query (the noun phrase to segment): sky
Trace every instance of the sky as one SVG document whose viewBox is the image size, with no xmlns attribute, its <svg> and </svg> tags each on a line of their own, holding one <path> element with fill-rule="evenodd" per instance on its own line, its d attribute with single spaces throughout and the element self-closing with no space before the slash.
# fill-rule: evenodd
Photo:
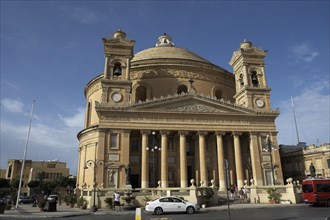
<svg viewBox="0 0 330 220">
<path fill-rule="evenodd" d="M 2 169 L 6 169 L 8 159 L 23 159 L 26 143 L 33 100 L 35 102 L 26 158 L 32 160 L 58 160 L 67 163 L 71 175 L 76 175 L 78 160 L 78 145 L 77 134 L 83 127 L 86 102 L 84 95 L 84 88 L 91 79 L 103 72 L 104 64 L 103 37 L 112 37 L 114 32 L 120 29 L 126 33 L 128 39 L 136 41 L 134 49 L 135 53 L 154 46 L 159 36 L 165 33 L 171 36 L 175 45 L 187 49 L 233 73 L 229 61 L 244 39 L 251 41 L 257 47 L 269 51 L 265 59 L 267 83 L 271 89 L 271 103 L 273 109 L 279 108 L 281 113 L 276 120 L 279 144 L 293 145 L 298 143 L 295 126 L 291 98 L 292 97 L 296 113 L 299 141 L 309 144 L 330 143 L 329 93 L 329 0 L 286 1 L 282 0 L 272 1 L 259 0 L 247 1 L 177 1 L 77 1 L 63 1 L 1 0 L 1 28 L 0 32 L 1 54 L 0 60 L 1 74 L 1 114 L 0 123 L 1 127 L 0 165 Z"/>
</svg>

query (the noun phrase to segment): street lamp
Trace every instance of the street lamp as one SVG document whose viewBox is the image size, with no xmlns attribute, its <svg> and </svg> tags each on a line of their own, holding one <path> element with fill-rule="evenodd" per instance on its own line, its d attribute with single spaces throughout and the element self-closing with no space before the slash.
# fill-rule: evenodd
<svg viewBox="0 0 330 220">
<path fill-rule="evenodd" d="M 152 168 L 153 172 L 153 184 L 154 188 L 156 184 L 155 181 L 155 153 L 156 151 L 160 151 L 161 149 L 161 148 L 155 145 L 156 132 L 154 130 L 152 133 L 153 137 L 152 142 L 152 147 L 147 147 L 146 149 L 147 151 L 151 151 L 153 154 L 153 164 Z"/>
<path fill-rule="evenodd" d="M 95 160 L 87 160 L 85 164 L 84 169 L 88 169 L 87 165 L 88 166 L 93 167 L 93 177 L 94 175 L 93 183 L 93 189 L 94 193 L 93 198 L 93 205 L 91 209 L 91 211 L 95 212 L 97 211 L 96 202 L 96 176 L 97 170 L 99 166 L 104 166 L 104 161 L 102 160 L 97 161 Z"/>
<path fill-rule="evenodd" d="M 273 185 L 275 185 L 274 167 L 273 163 L 272 154 L 271 152 L 274 151 L 278 150 L 278 147 L 274 146 L 273 147 L 270 139 L 270 137 L 268 134 L 266 137 L 266 144 L 264 148 L 262 150 L 265 152 L 269 152 L 270 154 L 270 160 L 272 172 L 272 175 Z"/>
</svg>

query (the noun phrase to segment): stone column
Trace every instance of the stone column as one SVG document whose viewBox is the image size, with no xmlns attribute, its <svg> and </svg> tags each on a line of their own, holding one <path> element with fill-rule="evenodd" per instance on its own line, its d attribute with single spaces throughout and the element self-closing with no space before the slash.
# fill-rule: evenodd
<svg viewBox="0 0 330 220">
<path fill-rule="evenodd" d="M 233 132 L 234 140 L 235 159 L 236 168 L 237 184 L 238 189 L 239 189 L 244 186 L 244 179 L 243 174 L 242 159 L 241 150 L 240 141 L 240 137 L 241 133 L 235 132 Z"/>
<path fill-rule="evenodd" d="M 168 168 L 167 157 L 168 139 L 167 135 L 169 134 L 169 131 L 162 131 L 160 132 L 161 136 L 161 187 L 164 188 L 168 187 Z"/>
<path fill-rule="evenodd" d="M 103 185 L 106 180 L 106 179 L 104 175 L 105 172 L 103 171 L 105 170 L 104 163 L 108 158 L 105 157 L 105 149 L 109 146 L 105 145 L 106 141 L 106 129 L 99 128 L 99 135 L 97 143 L 95 143 L 95 162 L 97 163 L 103 161 L 103 165 L 98 167 L 96 170 L 97 175 L 96 176 L 96 180 L 98 184 L 98 188 L 103 182 Z"/>
<path fill-rule="evenodd" d="M 282 171 L 281 160 L 278 145 L 276 135 L 277 137 L 277 132 L 271 132 L 270 138 L 271 138 L 272 145 L 275 149 L 272 150 L 273 162 L 274 167 L 274 171 L 275 181 L 277 182 L 281 182 L 281 184 L 284 184 L 283 175 Z"/>
<path fill-rule="evenodd" d="M 126 69 L 126 73 L 125 80 L 130 80 L 130 57 L 127 57 L 126 62 L 127 62 Z"/>
<path fill-rule="evenodd" d="M 121 146 L 130 146 L 130 130 L 125 130 L 119 135 L 121 136 L 120 139 Z M 130 162 L 130 150 L 127 150 L 127 148 L 121 147 L 121 161 L 126 167 Z M 127 174 L 125 170 L 125 166 L 120 169 L 120 183 L 119 187 L 124 187 L 126 186 Z"/>
<path fill-rule="evenodd" d="M 257 133 L 251 132 L 250 135 L 250 148 L 251 164 L 254 182 L 254 185 L 261 186 L 263 185 L 263 178 L 261 166 L 260 150 Z"/>
<path fill-rule="evenodd" d="M 141 152 L 142 150 L 141 167 L 141 188 L 148 188 L 149 186 L 149 167 L 148 160 L 149 160 L 147 148 L 148 146 L 148 136 L 150 133 L 150 131 L 141 131 L 142 135 L 142 147 Z"/>
<path fill-rule="evenodd" d="M 226 189 L 225 173 L 224 168 L 224 150 L 223 141 L 223 137 L 225 134 L 225 132 L 216 132 L 217 151 L 218 168 L 219 182 L 219 191 L 225 191 Z"/>
<path fill-rule="evenodd" d="M 187 165 L 186 148 L 186 135 L 189 133 L 185 131 L 179 131 L 180 139 L 180 184 L 181 188 L 187 187 L 188 186 L 187 173 Z"/>
<path fill-rule="evenodd" d="M 206 164 L 205 145 L 205 135 L 208 133 L 206 132 L 198 132 L 199 138 L 199 142 L 200 164 L 200 180 L 205 182 L 203 186 L 208 186 L 207 169 Z"/>
<path fill-rule="evenodd" d="M 104 77 L 105 79 L 109 79 L 108 64 L 108 56 L 106 56 L 105 59 L 104 73 Z"/>
</svg>

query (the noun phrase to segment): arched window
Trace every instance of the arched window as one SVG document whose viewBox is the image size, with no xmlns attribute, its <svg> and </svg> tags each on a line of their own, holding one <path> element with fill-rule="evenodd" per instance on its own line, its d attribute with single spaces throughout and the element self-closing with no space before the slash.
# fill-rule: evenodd
<svg viewBox="0 0 330 220">
<path fill-rule="evenodd" d="M 87 114 L 86 121 L 87 119 L 86 123 L 86 127 L 89 127 L 91 123 L 91 104 L 89 101 L 87 108 Z"/>
<path fill-rule="evenodd" d="M 12 165 L 9 165 L 8 171 L 7 178 L 11 178 L 12 172 Z"/>
<path fill-rule="evenodd" d="M 258 87 L 259 83 L 257 73 L 256 71 L 252 71 L 251 74 L 251 80 L 252 84 L 254 87 Z"/>
<path fill-rule="evenodd" d="M 222 97 L 223 99 L 222 95 L 222 91 L 218 89 L 217 89 L 214 94 L 217 99 L 220 100 Z"/>
<path fill-rule="evenodd" d="M 136 90 L 136 102 L 141 101 L 145 101 L 147 97 L 147 92 L 146 87 L 142 86 L 139 86 Z"/>
<path fill-rule="evenodd" d="M 114 77 L 118 77 L 122 75 L 122 71 L 121 64 L 119 63 L 117 63 L 114 65 L 113 72 Z"/>
<path fill-rule="evenodd" d="M 186 85 L 180 85 L 177 89 L 177 94 L 186 93 L 187 93 L 188 89 Z"/>
</svg>

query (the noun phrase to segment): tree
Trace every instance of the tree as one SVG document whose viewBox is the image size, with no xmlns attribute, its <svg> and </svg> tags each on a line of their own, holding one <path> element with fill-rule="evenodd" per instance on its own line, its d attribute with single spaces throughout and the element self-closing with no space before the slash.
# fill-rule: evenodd
<svg viewBox="0 0 330 220">
<path fill-rule="evenodd" d="M 38 180 L 33 180 L 28 183 L 28 187 L 34 192 L 30 193 L 32 192 L 29 193 L 34 194 L 40 193 L 38 191 L 40 185 L 40 181 Z"/>
<path fill-rule="evenodd" d="M 46 177 L 46 173 L 43 171 L 42 171 L 38 173 L 37 174 L 36 176 L 38 180 L 42 183 Z"/>
<path fill-rule="evenodd" d="M 0 198 L 5 196 L 9 194 L 10 192 L 10 185 L 9 180 L 2 178 L 0 178 Z"/>
<path fill-rule="evenodd" d="M 9 180 L 4 178 L 0 178 L 0 188 L 9 188 L 10 186 Z"/>
<path fill-rule="evenodd" d="M 18 178 L 13 179 L 10 183 L 10 186 L 15 189 L 18 189 L 19 187 L 19 180 L 21 179 Z M 23 186 L 23 180 L 21 183 L 21 186 Z"/>
</svg>

